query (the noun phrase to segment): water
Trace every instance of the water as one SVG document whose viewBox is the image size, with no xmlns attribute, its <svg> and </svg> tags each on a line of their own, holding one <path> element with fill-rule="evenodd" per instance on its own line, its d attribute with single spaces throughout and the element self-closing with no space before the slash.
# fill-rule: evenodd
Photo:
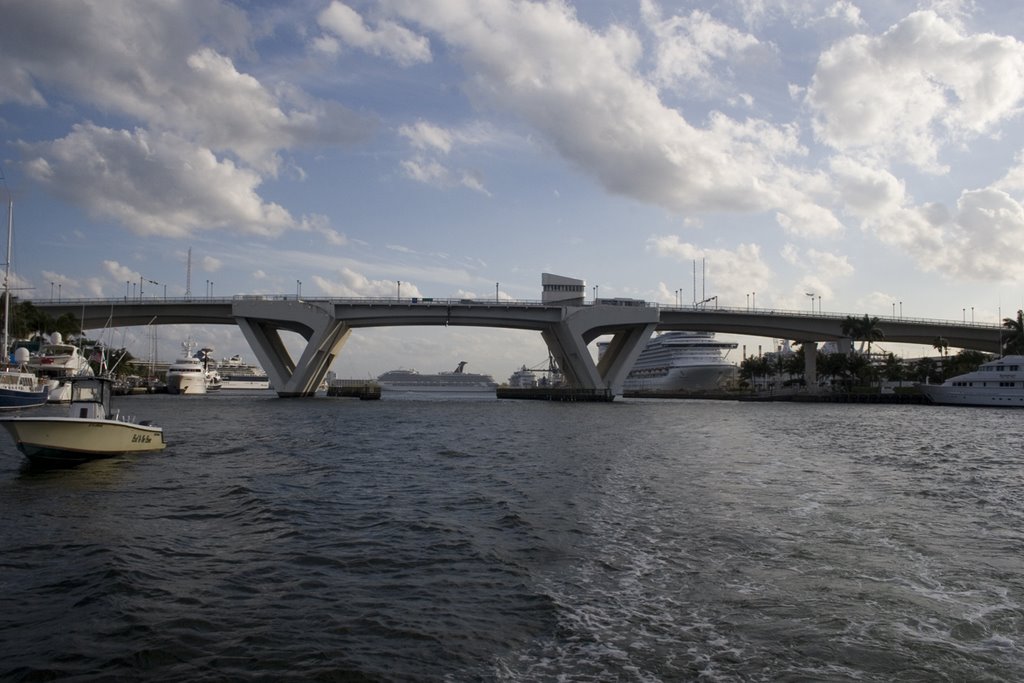
<svg viewBox="0 0 1024 683">
<path fill-rule="evenodd" d="M 204 397 L 145 396 L 120 400 L 122 410 L 163 424 L 170 446 L 163 454 L 122 457 L 65 471 L 29 471 L 5 434 L 0 434 L 0 674 L 2 680 L 114 680 L 597 681 L 935 681 L 998 681 L 1024 678 L 1024 495 L 1024 428 L 1019 411 L 901 406 L 820 405 L 634 400 L 607 405 L 501 401 L 292 399 L 222 394 Z"/>
</svg>

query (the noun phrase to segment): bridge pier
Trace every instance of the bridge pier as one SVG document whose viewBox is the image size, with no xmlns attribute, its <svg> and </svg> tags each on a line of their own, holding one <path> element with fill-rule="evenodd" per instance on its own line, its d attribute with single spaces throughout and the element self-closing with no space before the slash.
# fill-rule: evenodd
<svg viewBox="0 0 1024 683">
<path fill-rule="evenodd" d="M 659 319 L 658 310 L 642 306 L 632 307 L 607 307 L 598 305 L 587 307 L 567 307 L 562 320 L 543 329 L 541 335 L 571 386 L 596 391 L 607 390 L 612 397 L 621 395 L 625 379 L 650 336 L 656 327 Z M 595 363 L 588 346 L 594 339 L 605 334 L 612 334 L 612 339 L 599 363 Z"/>
<path fill-rule="evenodd" d="M 818 387 L 816 371 L 817 342 L 810 341 L 806 341 L 802 343 L 804 355 L 804 377 L 806 390 L 810 393 L 814 394 L 818 393 Z"/>
<path fill-rule="evenodd" d="M 333 306 L 301 301 L 258 302 L 239 300 L 233 303 L 232 312 L 242 332 L 280 397 L 300 397 L 313 395 L 351 333 L 351 329 L 344 322 L 334 317 Z M 307 344 L 298 362 L 293 360 L 285 347 L 280 335 L 282 328 L 296 332 L 306 339 Z"/>
</svg>

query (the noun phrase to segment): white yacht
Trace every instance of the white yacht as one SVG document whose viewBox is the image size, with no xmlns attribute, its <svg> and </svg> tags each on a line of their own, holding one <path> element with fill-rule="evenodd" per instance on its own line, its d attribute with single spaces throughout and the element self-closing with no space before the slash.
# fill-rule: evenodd
<svg viewBox="0 0 1024 683">
<path fill-rule="evenodd" d="M 727 360 L 728 352 L 738 347 L 736 342 L 717 341 L 713 332 L 673 331 L 652 336 L 638 357 L 623 386 L 626 391 L 687 392 L 714 390 L 720 388 L 736 377 L 737 366 Z M 608 342 L 598 342 L 599 356 L 604 354 Z"/>
<path fill-rule="evenodd" d="M 82 355 L 78 347 L 73 344 L 65 343 L 60 332 L 53 332 L 49 341 L 41 345 L 36 355 L 30 358 L 26 368 L 48 385 L 49 391 L 48 403 L 68 403 L 71 399 L 71 385 L 65 380 L 70 377 L 90 376 L 94 374 L 87 358 Z"/>
<path fill-rule="evenodd" d="M 219 373 L 221 388 L 228 390 L 248 389 L 255 390 L 270 389 L 270 383 L 266 372 L 257 365 L 248 364 L 237 354 L 230 358 L 222 359 L 213 366 L 217 373 Z"/>
<path fill-rule="evenodd" d="M 384 391 L 445 392 L 493 392 L 498 385 L 490 375 L 465 372 L 466 361 L 461 361 L 454 371 L 434 374 L 421 374 L 414 370 L 399 369 L 384 373 L 377 378 L 378 383 Z"/>
<path fill-rule="evenodd" d="M 508 384 L 509 388 L 533 388 L 537 386 L 537 377 L 534 372 L 523 365 L 521 369 L 517 370 L 509 377 Z"/>
<path fill-rule="evenodd" d="M 1004 357 L 986 362 L 973 371 L 947 379 L 940 385 L 921 384 L 919 388 L 928 400 L 934 404 L 979 406 L 1024 407 L 1024 356 L 1016 355 L 1009 355 Z"/>
<path fill-rule="evenodd" d="M 194 395 L 207 394 L 207 387 L 206 368 L 201 360 L 193 354 L 195 344 L 190 340 L 182 343 L 183 351 L 181 356 L 169 365 L 167 372 L 167 389 L 170 394 Z"/>
</svg>

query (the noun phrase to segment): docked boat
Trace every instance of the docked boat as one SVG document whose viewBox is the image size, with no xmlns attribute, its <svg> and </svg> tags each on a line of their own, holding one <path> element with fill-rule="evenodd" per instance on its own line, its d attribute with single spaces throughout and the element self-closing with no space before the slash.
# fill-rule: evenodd
<svg viewBox="0 0 1024 683">
<path fill-rule="evenodd" d="M 68 417 L 32 417 L 20 416 L 0 418 L 0 423 L 14 439 L 19 450 L 35 465 L 73 465 L 96 459 L 129 453 L 160 451 L 165 448 L 162 428 L 147 422 L 136 422 L 109 409 L 113 380 L 107 377 L 80 377 L 70 378 L 67 383 L 72 391 Z"/>
<path fill-rule="evenodd" d="M 627 391 L 676 392 L 697 392 L 719 389 L 735 378 L 737 373 L 737 366 L 727 360 L 728 352 L 737 348 L 737 342 L 717 341 L 713 332 L 686 331 L 673 331 L 651 336 L 624 382 L 623 389 Z M 608 342 L 598 342 L 599 354 L 603 354 Z"/>
<path fill-rule="evenodd" d="M 67 379 L 82 376 L 92 376 L 94 373 L 87 359 L 76 345 L 65 342 L 60 332 L 54 332 L 48 342 L 43 343 L 34 357 L 28 361 L 27 370 L 34 373 L 43 381 L 48 384 L 49 390 L 48 403 L 68 403 L 71 398 L 71 388 Z"/>
<path fill-rule="evenodd" d="M 270 389 L 270 384 L 267 374 L 261 367 L 245 363 L 240 355 L 236 354 L 230 358 L 224 359 L 216 363 L 213 367 L 219 375 L 221 387 L 226 390 L 238 390 L 242 389 L 257 390 Z"/>
<path fill-rule="evenodd" d="M 521 368 L 513 372 L 507 383 L 510 388 L 533 388 L 537 386 L 537 377 L 533 370 L 529 369 L 524 365 Z"/>
<path fill-rule="evenodd" d="M 920 390 L 929 401 L 935 404 L 973 406 L 1024 407 L 1024 356 L 1016 355 L 1010 355 L 981 364 L 976 370 L 947 379 L 940 385 L 919 384 Z"/>
<path fill-rule="evenodd" d="M 166 382 L 168 393 L 184 395 L 201 395 L 207 393 L 207 386 L 206 369 L 201 359 L 194 354 L 195 344 L 190 339 L 182 343 L 183 352 L 181 356 L 168 366 Z"/>
<path fill-rule="evenodd" d="M 48 384 L 40 380 L 34 373 L 27 371 L 26 366 L 29 359 L 29 352 L 25 348 L 20 348 L 15 351 L 15 364 L 0 368 L 0 410 L 14 410 L 44 405 L 49 401 L 50 389 Z"/>
<path fill-rule="evenodd" d="M 13 234 L 13 201 L 9 201 L 8 224 L 7 257 L 4 274 L 4 290 L 2 294 L 4 301 L 2 347 L 5 356 L 3 364 L 0 368 L 0 410 L 12 410 L 45 405 L 49 398 L 49 386 L 26 368 L 31 355 L 26 348 L 19 348 L 14 351 L 12 364 L 10 355 L 10 294 L 8 286 L 10 279 L 11 249 Z"/>
<path fill-rule="evenodd" d="M 383 373 L 376 379 L 383 391 L 428 392 L 493 392 L 498 385 L 490 375 L 465 372 L 466 361 L 461 361 L 454 371 L 434 374 L 421 374 L 414 370 L 399 369 Z"/>
</svg>

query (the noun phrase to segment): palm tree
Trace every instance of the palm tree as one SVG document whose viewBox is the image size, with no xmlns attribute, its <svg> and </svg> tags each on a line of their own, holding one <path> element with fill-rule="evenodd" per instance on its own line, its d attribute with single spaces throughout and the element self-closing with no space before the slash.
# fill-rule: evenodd
<svg viewBox="0 0 1024 683">
<path fill-rule="evenodd" d="M 1024 311 L 1018 309 L 1016 318 L 1004 318 L 1003 323 L 1003 327 L 1007 329 L 1006 337 L 1004 338 L 1002 351 L 1003 355 L 1024 355 Z"/>
<path fill-rule="evenodd" d="M 943 357 L 947 356 L 949 347 L 948 341 L 944 338 L 940 336 L 936 338 L 933 342 L 933 346 Z"/>
<path fill-rule="evenodd" d="M 878 327 L 879 317 L 871 317 L 867 314 L 864 314 L 863 318 L 855 318 L 852 316 L 848 316 L 841 322 L 841 332 L 852 340 L 862 342 L 861 350 L 863 351 L 865 341 L 867 345 L 867 352 L 870 356 L 872 342 L 884 339 L 884 332 Z"/>
</svg>

